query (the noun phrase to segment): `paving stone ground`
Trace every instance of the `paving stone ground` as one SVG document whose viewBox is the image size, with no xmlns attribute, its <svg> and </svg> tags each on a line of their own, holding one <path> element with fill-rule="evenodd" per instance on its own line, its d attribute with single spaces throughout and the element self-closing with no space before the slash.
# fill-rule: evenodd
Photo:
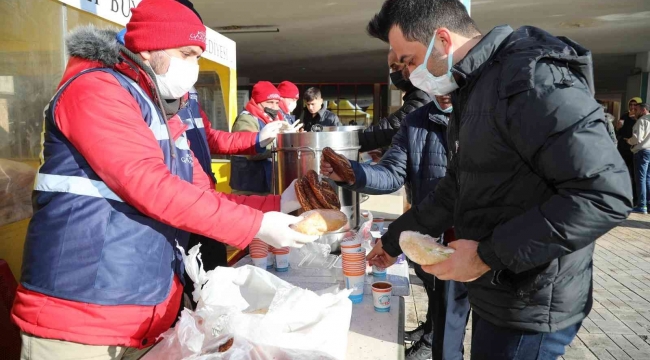
<svg viewBox="0 0 650 360">
<path fill-rule="evenodd" d="M 581 330 L 562 358 L 566 360 L 622 360 L 626 359 L 643 360 L 650 360 L 650 215 L 632 214 L 628 220 L 598 240 L 594 257 L 593 309 L 588 318 L 584 320 Z M 412 274 L 412 295 L 405 298 L 406 310 L 406 331 L 415 328 L 419 321 L 425 321 L 427 305 L 427 296 L 418 278 Z M 469 325 L 465 341 L 465 359 L 469 359 L 471 329 Z"/>
</svg>

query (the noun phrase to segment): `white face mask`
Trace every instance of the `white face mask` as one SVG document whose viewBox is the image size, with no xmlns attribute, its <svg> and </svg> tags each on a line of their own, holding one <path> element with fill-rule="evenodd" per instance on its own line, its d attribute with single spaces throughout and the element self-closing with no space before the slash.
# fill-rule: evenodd
<svg viewBox="0 0 650 360">
<path fill-rule="evenodd" d="M 289 112 L 293 112 L 296 109 L 297 105 L 297 101 L 293 101 L 293 103 L 292 101 L 288 107 L 289 111 Z"/>
<path fill-rule="evenodd" d="M 199 70 L 199 65 L 171 56 L 164 51 L 163 52 L 171 59 L 167 73 L 162 75 L 156 74 L 156 79 L 161 96 L 165 99 L 177 99 L 189 92 L 198 80 Z"/>
<path fill-rule="evenodd" d="M 427 68 L 427 64 L 432 51 L 437 33 L 436 31 L 429 45 L 426 56 L 423 63 L 420 65 L 411 73 L 409 78 L 414 86 L 426 92 L 435 100 L 435 95 L 447 95 L 459 88 L 451 72 L 453 57 L 453 44 L 448 55 L 448 70 L 446 74 L 436 77 L 429 72 Z M 449 113 L 453 110 L 449 108 L 441 111 Z"/>
</svg>

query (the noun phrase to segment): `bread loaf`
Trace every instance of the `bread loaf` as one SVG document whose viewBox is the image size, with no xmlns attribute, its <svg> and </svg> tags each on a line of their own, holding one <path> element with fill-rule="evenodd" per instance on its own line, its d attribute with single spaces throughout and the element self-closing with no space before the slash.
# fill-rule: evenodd
<svg viewBox="0 0 650 360">
<path fill-rule="evenodd" d="M 340 210 L 340 203 L 338 198 L 329 184 L 324 180 L 319 182 L 318 175 L 314 170 L 310 170 L 304 178 L 310 189 L 308 189 L 314 196 L 317 202 L 317 207 L 311 206 L 315 209 L 327 209 Z"/>
<path fill-rule="evenodd" d="M 350 185 L 354 184 L 356 182 L 356 178 L 349 161 L 346 157 L 337 153 L 332 149 L 326 146 L 322 151 L 323 159 L 331 165 L 334 171 L 342 180 Z"/>
<path fill-rule="evenodd" d="M 309 211 L 314 209 L 309 202 L 308 195 L 306 191 L 309 186 L 305 186 L 305 181 L 304 177 L 297 180 L 295 184 L 295 190 L 297 199 L 301 206 L 304 211 Z"/>
<path fill-rule="evenodd" d="M 411 231 L 405 231 L 401 233 L 399 240 L 400 247 L 405 255 L 414 262 L 420 265 L 431 265 L 439 263 L 447 259 L 454 251 L 454 249 L 448 247 L 437 243 L 435 239 L 430 236 Z"/>
<path fill-rule="evenodd" d="M 337 210 L 323 209 L 314 210 L 308 211 L 302 214 L 303 220 L 290 226 L 295 231 L 308 235 L 321 235 L 338 230 L 346 225 L 348 221 L 347 216 L 343 213 Z"/>
</svg>

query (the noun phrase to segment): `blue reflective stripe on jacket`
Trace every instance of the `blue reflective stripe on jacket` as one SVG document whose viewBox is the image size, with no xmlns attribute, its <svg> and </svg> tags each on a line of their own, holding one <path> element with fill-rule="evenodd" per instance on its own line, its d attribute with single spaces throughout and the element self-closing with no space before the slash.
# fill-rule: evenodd
<svg viewBox="0 0 650 360">
<path fill-rule="evenodd" d="M 206 132 L 201 115 L 198 99 L 198 93 L 193 89 L 189 94 L 188 102 L 181 108 L 177 114 L 181 120 L 187 127 L 186 134 L 190 143 L 190 147 L 195 156 L 198 160 L 205 173 L 212 178 L 215 185 L 217 181 L 211 166 L 212 162 L 210 150 Z"/>
<path fill-rule="evenodd" d="M 176 158 L 172 157 L 164 116 L 136 83 L 111 69 L 90 69 L 77 75 L 63 85 L 45 109 L 43 156 L 44 161 L 36 178 L 33 195 L 34 213 L 29 225 L 25 246 L 21 282 L 25 288 L 58 298 L 101 305 L 154 305 L 163 302 L 168 296 L 175 272 L 182 279 L 183 267 L 181 255 L 176 247 L 176 242 L 183 246 L 187 246 L 188 234 L 144 215 L 113 192 L 102 180 L 58 128 L 53 115 L 59 96 L 72 81 L 83 74 L 100 71 L 112 74 L 139 104 L 143 118 L 156 138 L 163 153 L 166 166 L 171 172 L 187 182 L 192 182 L 192 170 L 191 153 L 185 137 L 181 136 L 175 143 Z"/>
</svg>

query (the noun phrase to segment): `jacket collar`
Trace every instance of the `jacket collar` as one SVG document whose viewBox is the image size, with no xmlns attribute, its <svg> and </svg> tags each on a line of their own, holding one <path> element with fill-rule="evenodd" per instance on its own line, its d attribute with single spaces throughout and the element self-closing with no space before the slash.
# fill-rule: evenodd
<svg viewBox="0 0 650 360">
<path fill-rule="evenodd" d="M 452 71 L 461 78 L 456 81 L 461 88 L 479 75 L 480 71 L 487 62 L 491 58 L 496 54 L 505 39 L 512 34 L 513 30 L 509 25 L 502 25 L 494 28 L 479 41 L 468 53 L 463 59 L 453 66 Z"/>
<path fill-rule="evenodd" d="M 429 106 L 428 112 L 428 116 L 429 120 L 437 124 L 445 126 L 448 126 L 449 119 L 449 115 L 446 114 L 439 110 L 433 101 L 426 106 Z"/>
</svg>

